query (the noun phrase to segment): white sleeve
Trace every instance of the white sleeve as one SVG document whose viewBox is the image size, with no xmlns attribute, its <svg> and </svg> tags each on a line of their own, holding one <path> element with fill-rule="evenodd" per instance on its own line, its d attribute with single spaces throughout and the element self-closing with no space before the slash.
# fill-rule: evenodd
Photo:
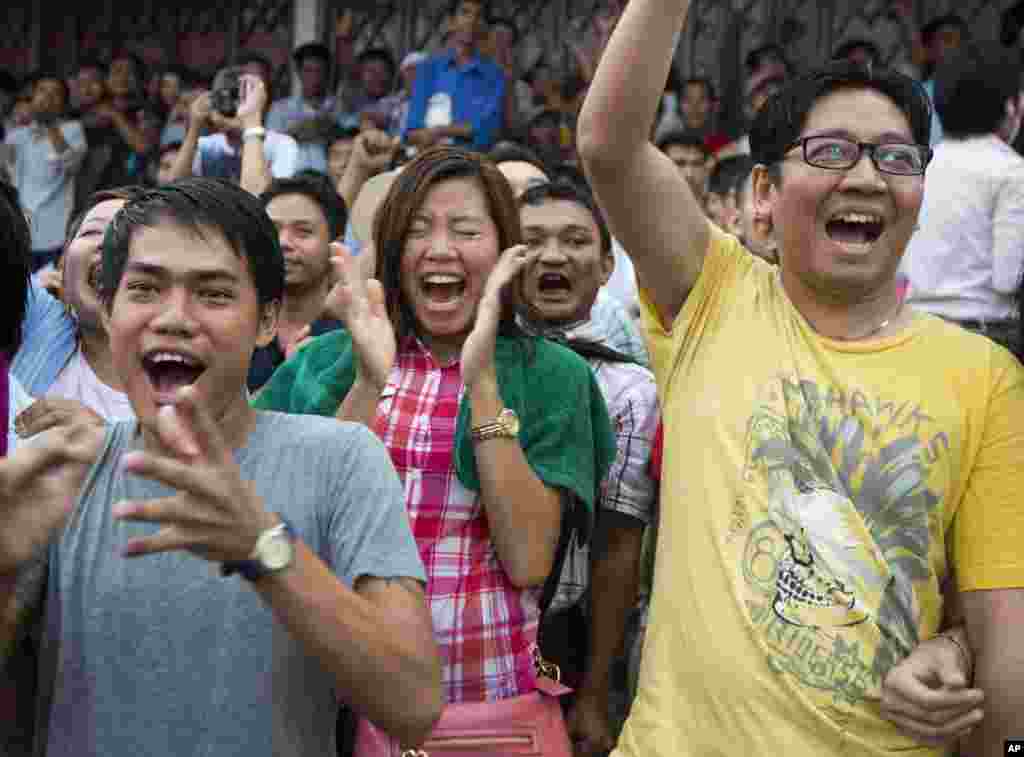
<svg viewBox="0 0 1024 757">
<path fill-rule="evenodd" d="M 270 173 L 273 178 L 290 178 L 297 172 L 299 157 L 298 143 L 291 137 L 285 134 L 275 133 L 274 141 L 265 143 L 265 155 L 269 165 Z"/>
</svg>

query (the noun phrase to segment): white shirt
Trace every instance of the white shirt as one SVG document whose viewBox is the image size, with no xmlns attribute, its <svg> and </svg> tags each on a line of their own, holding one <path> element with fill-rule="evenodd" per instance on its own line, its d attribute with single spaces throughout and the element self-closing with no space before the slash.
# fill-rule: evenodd
<svg viewBox="0 0 1024 757">
<path fill-rule="evenodd" d="M 74 400 L 94 411 L 108 422 L 134 419 L 134 413 L 127 395 L 108 386 L 100 380 L 84 357 L 81 349 L 77 349 L 54 383 L 46 393 L 46 396 Z"/>
<path fill-rule="evenodd" d="M 908 301 L 920 309 L 953 320 L 1001 321 L 1015 316 L 1014 295 L 1020 282 L 1024 263 L 1024 159 L 998 137 L 990 135 L 960 140 L 948 136 L 935 147 L 934 157 L 927 170 L 918 230 L 909 242 L 900 270 L 909 278 Z"/>
<path fill-rule="evenodd" d="M 230 179 L 239 182 L 241 175 L 241 147 L 234 147 L 223 133 L 199 137 L 197 148 L 193 162 L 193 174 L 199 176 Z M 275 131 L 267 130 L 264 140 L 264 154 L 272 178 L 290 178 L 298 171 L 299 151 L 297 142 L 290 136 Z"/>
</svg>

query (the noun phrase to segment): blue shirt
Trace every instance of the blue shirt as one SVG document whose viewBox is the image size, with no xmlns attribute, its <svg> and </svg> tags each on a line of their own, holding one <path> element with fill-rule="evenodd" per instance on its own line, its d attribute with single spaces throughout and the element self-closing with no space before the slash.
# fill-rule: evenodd
<svg viewBox="0 0 1024 757">
<path fill-rule="evenodd" d="M 506 81 L 504 71 L 493 62 L 476 57 L 460 69 L 451 50 L 428 59 L 418 66 L 409 108 L 408 120 L 402 137 L 414 130 L 442 125 L 470 123 L 473 131 L 471 140 L 463 141 L 463 145 L 482 151 L 490 149 L 503 125 Z"/>
<path fill-rule="evenodd" d="M 28 294 L 26 316 L 24 321 L 22 343 L 11 364 L 11 372 L 32 397 L 42 397 L 54 382 L 75 351 L 77 344 L 77 324 L 63 304 L 54 298 L 32 278 L 31 288 Z"/>
<path fill-rule="evenodd" d="M 60 126 L 60 132 L 69 146 L 59 155 L 44 128 L 34 123 L 11 131 L 6 137 L 5 143 L 13 148 L 13 183 L 18 192 L 23 209 L 27 211 L 31 220 L 32 251 L 49 251 L 63 246 L 66 226 L 74 203 L 74 178 L 87 152 L 86 138 L 81 123 L 77 121 L 64 121 Z"/>
</svg>

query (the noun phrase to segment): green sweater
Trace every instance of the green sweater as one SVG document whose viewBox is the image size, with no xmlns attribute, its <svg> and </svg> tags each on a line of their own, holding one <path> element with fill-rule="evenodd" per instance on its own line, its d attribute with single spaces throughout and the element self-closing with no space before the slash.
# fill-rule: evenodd
<svg viewBox="0 0 1024 757">
<path fill-rule="evenodd" d="M 519 441 L 535 474 L 548 485 L 565 489 L 586 505 L 586 514 L 576 524 L 587 534 L 599 487 L 616 454 L 615 440 L 603 395 L 586 361 L 567 348 L 539 337 L 506 338 L 499 336 L 496 341 L 495 356 L 499 389 L 504 405 L 514 410 L 520 419 Z M 351 339 L 347 332 L 340 329 L 317 338 L 278 368 L 253 403 L 256 408 L 286 412 L 334 416 L 355 379 L 356 365 Z M 481 490 L 470 432 L 470 406 L 465 397 L 460 405 L 455 437 L 455 467 L 459 480 L 472 491 Z"/>
</svg>

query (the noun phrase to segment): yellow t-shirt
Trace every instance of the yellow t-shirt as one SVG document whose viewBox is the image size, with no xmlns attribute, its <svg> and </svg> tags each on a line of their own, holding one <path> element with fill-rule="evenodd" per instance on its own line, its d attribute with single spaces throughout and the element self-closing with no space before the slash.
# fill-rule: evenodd
<svg viewBox="0 0 1024 757">
<path fill-rule="evenodd" d="M 665 430 L 660 531 L 652 603 L 636 700 L 615 757 L 674 757 L 749 754 L 825 757 L 829 755 L 939 754 L 904 737 L 879 714 L 880 687 L 886 671 L 937 630 L 942 616 L 941 585 L 952 574 L 961 590 L 1024 586 L 1024 370 L 1011 354 L 993 343 L 928 315 L 917 314 L 899 335 L 848 344 L 818 336 L 787 299 L 774 268 L 748 253 L 734 238 L 715 230 L 701 276 L 670 331 L 665 331 L 648 299 L 643 302 L 645 326 L 662 402 Z"/>
</svg>

